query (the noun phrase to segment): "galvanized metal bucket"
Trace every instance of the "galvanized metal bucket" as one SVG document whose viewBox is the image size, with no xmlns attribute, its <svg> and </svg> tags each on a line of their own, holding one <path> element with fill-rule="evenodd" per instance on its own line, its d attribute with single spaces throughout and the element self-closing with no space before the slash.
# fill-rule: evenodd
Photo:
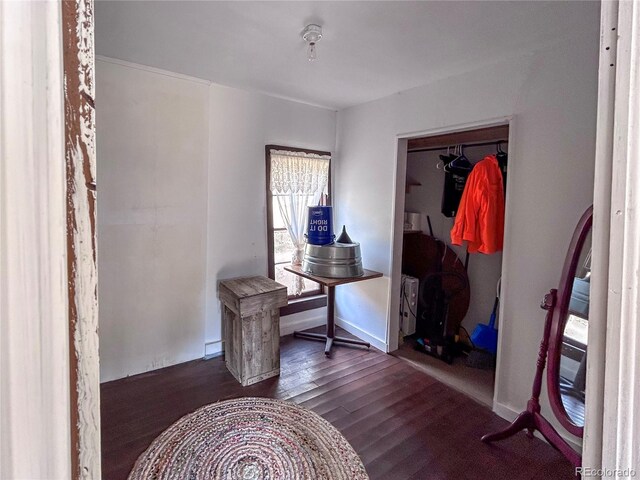
<svg viewBox="0 0 640 480">
<path fill-rule="evenodd" d="M 320 246 L 307 243 L 302 267 L 303 271 L 315 275 L 331 278 L 345 278 L 362 276 L 364 273 L 359 243 L 352 243 L 348 244 L 336 243 L 329 245 Z"/>
</svg>

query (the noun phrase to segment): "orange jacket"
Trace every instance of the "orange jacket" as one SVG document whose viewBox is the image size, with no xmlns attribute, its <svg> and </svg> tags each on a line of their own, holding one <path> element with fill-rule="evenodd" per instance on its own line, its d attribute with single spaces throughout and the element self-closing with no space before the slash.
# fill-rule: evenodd
<svg viewBox="0 0 640 480">
<path fill-rule="evenodd" d="M 504 196 L 502 175 L 495 155 L 489 155 L 475 165 L 467 180 L 451 233 L 451 240 L 454 245 L 462 245 L 463 241 L 468 241 L 468 252 L 473 253 L 477 252 L 488 254 L 501 251 L 503 247 L 504 221 Z"/>
</svg>

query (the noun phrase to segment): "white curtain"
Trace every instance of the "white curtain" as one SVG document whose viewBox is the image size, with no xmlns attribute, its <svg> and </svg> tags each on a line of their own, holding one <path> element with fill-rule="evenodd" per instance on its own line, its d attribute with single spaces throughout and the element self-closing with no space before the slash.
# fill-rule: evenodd
<svg viewBox="0 0 640 480">
<path fill-rule="evenodd" d="M 294 252 L 292 256 L 292 264 L 301 265 L 303 257 L 305 241 L 304 234 L 307 221 L 307 207 L 319 204 L 323 195 L 327 190 L 329 171 L 330 157 L 308 153 L 271 150 L 271 169 L 270 188 L 277 201 L 280 212 L 294 247 Z M 304 289 L 303 279 L 299 276 L 295 276 L 293 291 L 294 295 L 299 295 Z"/>
</svg>

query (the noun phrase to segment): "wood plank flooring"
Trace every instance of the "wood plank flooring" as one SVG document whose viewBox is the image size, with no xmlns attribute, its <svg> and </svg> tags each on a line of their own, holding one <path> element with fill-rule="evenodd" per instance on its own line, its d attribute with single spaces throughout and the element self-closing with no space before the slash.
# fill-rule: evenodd
<svg viewBox="0 0 640 480">
<path fill-rule="evenodd" d="M 101 388 L 102 444 L 102 467 L 104 480 L 125 479 L 138 456 L 156 436 L 181 417 L 203 405 L 221 400 L 245 396 L 264 396 L 291 400 L 316 411 L 340 430 L 362 458 L 371 479 L 574 479 L 571 465 L 550 446 L 538 439 L 529 440 L 524 433 L 493 445 L 485 445 L 479 441 L 482 434 L 503 428 L 508 424 L 487 408 L 439 382 L 400 359 L 377 351 L 339 346 L 334 348 L 331 359 L 323 354 L 324 344 L 288 336 L 281 339 L 281 376 L 247 387 L 241 387 L 226 369 L 222 357 L 195 361 L 103 384 Z"/>
</svg>

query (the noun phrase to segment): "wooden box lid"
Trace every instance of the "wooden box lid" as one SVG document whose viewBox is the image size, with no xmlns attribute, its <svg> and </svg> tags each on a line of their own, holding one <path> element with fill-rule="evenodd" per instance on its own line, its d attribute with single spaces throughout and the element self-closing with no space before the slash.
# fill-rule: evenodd
<svg viewBox="0 0 640 480">
<path fill-rule="evenodd" d="M 219 281 L 218 290 L 218 294 L 221 301 L 229 308 L 242 317 L 250 316 L 260 312 L 270 310 L 288 305 L 287 292 L 287 287 L 278 283 L 271 279 L 263 276 L 253 276 L 251 277 L 243 277 Z"/>
</svg>

